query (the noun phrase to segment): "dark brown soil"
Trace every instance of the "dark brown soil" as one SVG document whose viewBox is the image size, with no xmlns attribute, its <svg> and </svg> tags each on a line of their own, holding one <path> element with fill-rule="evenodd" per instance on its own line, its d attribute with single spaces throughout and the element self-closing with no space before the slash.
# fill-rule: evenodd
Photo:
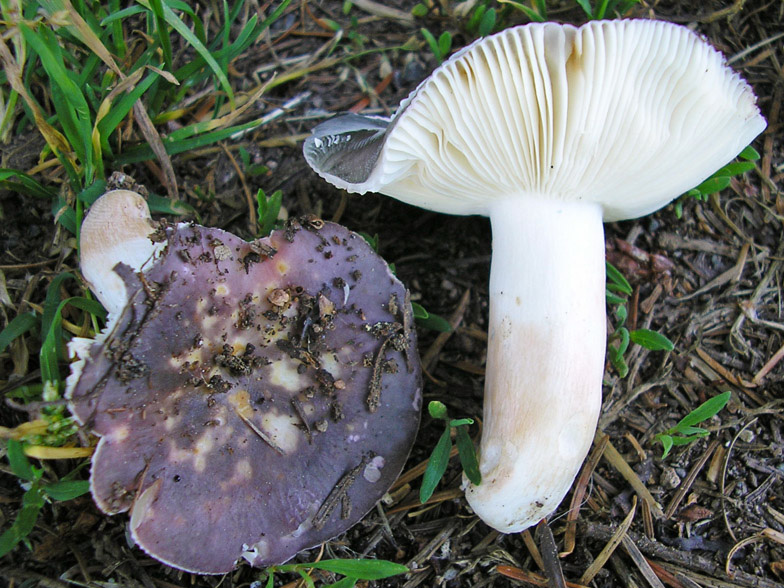
<svg viewBox="0 0 784 588">
<path fill-rule="evenodd" d="M 672 205 L 644 219 L 606 225 L 607 258 L 624 273 L 635 289 L 628 305 L 630 326 L 656 329 L 676 343 L 674 352 L 651 352 L 632 346 L 627 357 L 630 373 L 623 379 L 608 364 L 600 429 L 610 437 L 602 456 L 575 487 L 585 491 L 575 531 L 566 532 L 571 493 L 549 521 L 566 578 L 576 585 L 636 504 L 635 514 L 623 541 L 591 581 L 594 587 L 654 586 L 771 587 L 784 583 L 784 410 L 784 298 L 784 198 L 779 191 L 784 178 L 781 105 L 784 91 L 784 5 L 776 0 L 651 1 L 629 14 L 683 23 L 705 35 L 753 86 L 770 127 L 753 145 L 762 155 L 757 168 L 708 201 L 684 200 L 681 220 Z M 301 156 L 301 140 L 326 114 L 360 106 L 369 88 L 379 87 L 364 111 L 387 114 L 438 64 L 426 46 L 417 52 L 398 49 L 412 38 L 421 44 L 420 27 L 453 33 L 455 49 L 472 40 L 453 13 L 435 7 L 423 21 L 397 21 L 354 6 L 346 17 L 341 2 L 306 0 L 291 7 L 265 40 L 234 63 L 236 90 L 250 89 L 274 72 L 300 72 L 265 95 L 248 117 L 255 117 L 308 92 L 300 104 L 250 136 L 172 158 L 182 199 L 196 210 L 199 222 L 250 237 L 246 192 L 283 190 L 283 203 L 290 216 L 312 213 L 379 238 L 379 250 L 410 290 L 413 301 L 459 325 L 448 338 L 419 328 L 420 354 L 426 358 L 425 401 L 444 401 L 453 416 L 481 417 L 487 322 L 490 228 L 486 218 L 440 216 L 377 195 L 347 196 L 315 176 Z M 444 500 L 423 506 L 418 503 L 419 476 L 393 489 L 391 502 L 381 504 L 345 535 L 294 558 L 302 563 L 320 558 L 384 558 L 409 565 L 411 574 L 359 586 L 495 587 L 556 584 L 558 565 L 538 566 L 539 550 L 548 562 L 546 532 L 501 535 L 474 517 L 459 491 L 460 467 L 455 457 L 436 493 Z M 164 567 L 128 543 L 127 516 L 105 517 L 88 497 L 45 506 L 28 543 L 0 560 L 0 573 L 12 586 L 68 587 L 264 586 L 261 571 L 242 566 L 226 577 L 196 577 Z M 52 276 L 79 268 L 69 235 L 55 227 L 50 203 L 3 192 L 0 197 L 0 305 L 2 323 L 41 304 Z M 675 450 L 665 460 L 654 437 L 708 398 L 732 390 L 731 404 L 708 424 L 711 436 Z M 0 393 L 40 381 L 36 355 L 41 341 L 30 335 L 0 356 Z M 0 475 L 0 529 L 15 519 L 22 493 L 16 477 Z M 406 472 L 427 458 L 443 428 L 425 415 Z M 232 162 L 240 145 L 270 170 L 261 176 L 240 176 Z M 167 193 L 151 165 L 121 168 L 154 193 Z M 579 24 L 586 18 L 574 2 L 549 2 L 551 19 Z M 10 428 L 32 417 L 11 401 L 0 408 L 0 424 Z M 79 462 L 44 463 L 52 477 L 67 474 Z M 13 163 L 26 170 L 36 161 L 15 150 Z M 299 576 L 280 574 L 274 586 L 298 586 Z M 322 18 L 345 27 L 338 43 Z M 509 10 L 505 24 L 525 23 L 522 13 Z M 407 13 L 415 2 L 388 3 Z M 71 296 L 81 293 L 74 281 L 65 284 Z M 632 484 L 648 489 L 649 496 L 636 492 Z M 314 575 L 317 587 L 329 579 Z"/>
</svg>

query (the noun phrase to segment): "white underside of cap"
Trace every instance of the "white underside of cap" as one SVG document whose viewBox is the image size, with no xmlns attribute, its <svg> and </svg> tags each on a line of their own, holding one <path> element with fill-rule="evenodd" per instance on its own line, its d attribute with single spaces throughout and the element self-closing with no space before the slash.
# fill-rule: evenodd
<svg viewBox="0 0 784 588">
<path fill-rule="evenodd" d="M 724 63 L 723 56 L 687 28 L 658 20 L 595 21 L 578 28 L 547 23 L 512 28 L 479 41 L 444 64 L 401 105 L 372 174 L 362 184 L 342 184 L 351 191 L 377 191 L 421 207 L 453 214 L 487 214 L 491 201 L 523 191 L 564 199 L 581 199 L 601 203 L 606 221 L 630 218 L 650 213 L 699 183 L 732 158 L 766 127 L 750 87 Z"/>
</svg>

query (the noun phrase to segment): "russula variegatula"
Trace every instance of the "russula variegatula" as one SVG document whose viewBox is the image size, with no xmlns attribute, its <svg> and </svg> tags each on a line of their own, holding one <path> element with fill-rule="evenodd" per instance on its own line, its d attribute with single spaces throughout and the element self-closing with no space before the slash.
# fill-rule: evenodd
<svg viewBox="0 0 784 588">
<path fill-rule="evenodd" d="M 466 498 L 480 518 L 504 533 L 523 530 L 554 510 L 567 492 L 593 440 L 601 401 L 605 346 L 604 247 L 602 222 L 635 218 L 659 209 L 727 163 L 766 127 L 749 86 L 727 67 L 721 54 L 688 29 L 661 21 L 595 21 L 578 28 L 548 23 L 513 28 L 480 40 L 454 55 L 405 99 L 391 121 L 345 114 L 317 126 L 303 147 L 306 160 L 320 175 L 337 186 L 353 192 L 379 192 L 420 207 L 451 214 L 489 215 L 493 233 L 490 284 L 490 308 L 483 430 L 480 445 L 481 485 L 466 484 Z"/>
<path fill-rule="evenodd" d="M 417 432 L 421 400 L 421 377 L 407 292 L 363 238 L 338 225 L 309 217 L 250 244 L 225 231 L 188 224 L 156 228 L 146 219 L 148 237 L 134 241 L 140 265 L 114 264 L 105 256 L 84 259 L 83 269 L 100 300 L 109 306 L 101 275 L 118 276 L 124 287 L 111 289 L 120 308 L 96 341 L 79 339 L 72 346 L 79 357 L 68 380 L 67 398 L 75 418 L 100 437 L 92 462 L 91 490 L 99 509 L 112 514 L 130 510 L 130 531 L 137 544 L 160 561 L 183 570 L 208 574 L 229 572 L 242 556 L 255 566 L 282 562 L 302 550 L 334 537 L 359 520 L 384 494 L 401 470 Z M 132 217 L 148 219 L 140 196 L 119 190 L 102 196 L 87 215 L 80 239 L 99 248 L 101 239 L 120 242 L 129 211 Z"/>
</svg>

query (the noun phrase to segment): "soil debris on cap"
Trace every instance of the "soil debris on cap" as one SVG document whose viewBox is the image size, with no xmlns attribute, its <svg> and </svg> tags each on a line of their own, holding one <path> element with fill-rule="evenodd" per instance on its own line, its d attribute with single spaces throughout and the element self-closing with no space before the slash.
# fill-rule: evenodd
<svg viewBox="0 0 784 588">
<path fill-rule="evenodd" d="M 360 519 L 382 496 L 402 469 L 418 428 L 421 397 L 421 369 L 388 369 L 417 359 L 414 331 L 405 333 L 405 346 L 374 334 L 368 325 L 396 323 L 400 318 L 389 311 L 389 299 L 406 300 L 405 289 L 361 237 L 338 225 L 309 217 L 252 244 L 218 229 L 183 224 L 166 228 L 167 245 L 157 260 L 138 273 L 121 264 L 115 270 L 125 284 L 129 302 L 97 342 L 76 348 L 81 359 L 69 383 L 70 408 L 79 421 L 101 438 L 92 461 L 91 488 L 96 504 L 109 515 L 130 510 L 132 535 L 139 546 L 160 561 L 186 571 L 209 574 L 228 573 L 242 557 L 255 566 L 279 563 L 346 530 Z M 358 475 L 370 463 L 374 463 L 372 475 Z M 363 357 L 376 359 L 368 368 Z"/>
</svg>

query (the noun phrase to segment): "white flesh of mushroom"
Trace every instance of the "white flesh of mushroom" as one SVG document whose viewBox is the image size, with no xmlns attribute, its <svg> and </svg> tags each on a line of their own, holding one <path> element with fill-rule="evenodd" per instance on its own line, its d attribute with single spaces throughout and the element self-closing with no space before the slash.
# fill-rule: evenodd
<svg viewBox="0 0 784 588">
<path fill-rule="evenodd" d="M 480 445 L 481 485 L 466 484 L 467 501 L 485 522 L 504 533 L 523 530 L 554 510 L 568 490 L 593 440 L 600 406 L 605 343 L 604 250 L 602 221 L 635 218 L 655 211 L 726 164 L 766 127 L 749 86 L 726 66 L 721 55 L 686 28 L 657 21 L 601 21 L 578 28 L 547 23 L 514 28 L 482 40 L 451 58 L 407 98 L 385 130 L 375 118 L 364 127 L 358 117 L 328 121 L 305 144 L 306 159 L 326 180 L 354 192 L 377 191 L 421 207 L 452 214 L 483 214 L 492 218 L 493 250 L 490 285 L 490 318 L 483 433 Z M 346 173 L 354 159 L 360 172 Z"/>
<path fill-rule="evenodd" d="M 124 263 L 138 272 L 164 245 L 160 243 L 155 243 L 149 238 L 155 229 L 146 201 L 137 193 L 126 190 L 113 190 L 105 194 L 94 203 L 83 222 L 80 233 L 81 270 L 83 276 L 98 299 L 112 317 L 120 312 L 128 302 L 124 282 L 113 270 L 118 263 Z M 117 226 L 122 226 L 124 231 L 118 231 Z"/>
<path fill-rule="evenodd" d="M 166 244 L 162 242 L 156 243 L 149 238 L 155 229 L 146 200 L 136 193 L 128 190 L 113 190 L 101 196 L 90 208 L 81 226 L 80 233 L 80 269 L 85 280 L 108 313 L 106 327 L 94 338 L 73 337 L 68 346 L 70 355 L 78 359 L 71 365 L 71 372 L 66 383 L 66 397 L 79 379 L 90 348 L 94 343 L 102 341 L 111 331 L 117 318 L 125 306 L 128 299 L 124 283 L 118 274 L 113 271 L 118 263 L 122 263 L 139 272 Z M 122 225 L 122 232 L 116 229 Z"/>
</svg>

